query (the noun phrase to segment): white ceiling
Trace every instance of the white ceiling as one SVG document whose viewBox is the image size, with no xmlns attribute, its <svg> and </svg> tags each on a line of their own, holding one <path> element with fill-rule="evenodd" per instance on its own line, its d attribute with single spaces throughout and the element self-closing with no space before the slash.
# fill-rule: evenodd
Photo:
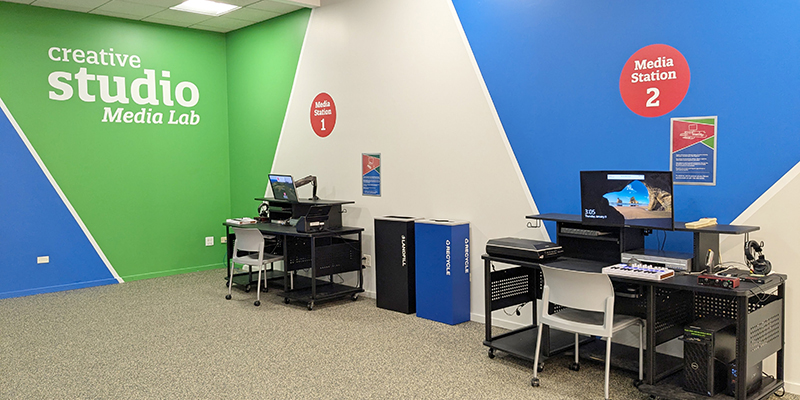
<svg viewBox="0 0 800 400">
<path fill-rule="evenodd" d="M 319 7 L 321 0 L 215 0 L 243 7 L 219 17 L 214 17 L 186 12 L 172 10 L 168 8 L 183 2 L 185 0 L 0 0 L 3 1 L 94 14 L 204 30 L 220 32 L 226 32 L 234 30 L 303 8 L 310 8 Z"/>
</svg>

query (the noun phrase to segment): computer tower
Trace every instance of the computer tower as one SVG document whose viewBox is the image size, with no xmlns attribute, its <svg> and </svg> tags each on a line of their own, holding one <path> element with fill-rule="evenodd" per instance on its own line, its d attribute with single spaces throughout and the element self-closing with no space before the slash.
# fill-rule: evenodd
<svg viewBox="0 0 800 400">
<path fill-rule="evenodd" d="M 687 391 L 709 396 L 725 391 L 728 387 L 730 364 L 736 357 L 736 345 L 735 326 L 732 320 L 715 317 L 707 317 L 696 321 L 685 327 L 682 339 L 684 343 L 684 365 L 683 388 Z"/>
<path fill-rule="evenodd" d="M 762 381 L 762 372 L 763 362 L 761 361 L 753 365 L 747 366 L 746 387 L 746 391 L 748 395 L 761 387 Z M 739 375 L 734 361 L 729 364 L 728 373 L 728 379 L 727 388 L 725 394 L 736 397 L 736 385 Z"/>
</svg>

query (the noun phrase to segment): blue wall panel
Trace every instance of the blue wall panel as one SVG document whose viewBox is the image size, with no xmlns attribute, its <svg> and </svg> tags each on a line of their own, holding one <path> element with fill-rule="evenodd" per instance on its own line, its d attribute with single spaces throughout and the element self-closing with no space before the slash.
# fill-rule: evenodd
<svg viewBox="0 0 800 400">
<path fill-rule="evenodd" d="M 5 114 L 0 110 L 0 187 L 2 191 L 0 198 L 0 219 L 4 222 L 0 230 L 0 253 L 4 256 L 0 266 L 0 298 L 11 297 L 108 284 L 117 282 L 89 241 Z M 36 264 L 38 256 L 49 256 L 50 262 L 46 264 Z"/>
<path fill-rule="evenodd" d="M 495 0 L 491 1 L 457 0 L 453 2 L 502 123 L 539 211 L 579 214 L 579 171 L 609 169 L 669 170 L 669 118 L 717 115 L 719 119 L 717 186 L 675 186 L 675 218 L 684 222 L 707 216 L 715 216 L 723 223 L 729 223 L 800 160 L 800 136 L 795 132 L 800 123 L 800 80 L 796 71 L 800 61 L 800 30 L 796 29 L 800 14 L 800 1 L 745 2 L 707 1 L 624 1 L 602 2 L 585 0 L 543 1 Z M 681 51 L 691 69 L 691 82 L 684 101 L 673 111 L 661 117 L 645 118 L 626 108 L 619 93 L 620 72 L 627 59 L 640 48 L 661 42 Z M 670 232 L 666 248 L 677 250 L 691 249 L 691 235 Z"/>
</svg>

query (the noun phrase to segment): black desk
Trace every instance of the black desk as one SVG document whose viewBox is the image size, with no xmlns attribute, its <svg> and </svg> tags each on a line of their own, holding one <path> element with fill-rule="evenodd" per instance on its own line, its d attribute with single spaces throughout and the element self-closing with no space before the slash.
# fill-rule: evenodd
<svg viewBox="0 0 800 400">
<path fill-rule="evenodd" d="M 749 363 L 756 363 L 777 352 L 777 376 L 773 378 L 763 377 L 761 389 L 745 397 L 745 380 L 738 380 L 737 399 L 759 399 L 767 397 L 781 388 L 784 381 L 784 323 L 785 275 L 771 274 L 763 285 L 743 281 L 737 289 L 726 289 L 698 285 L 695 275 L 680 275 L 660 281 L 654 281 L 612 276 L 612 282 L 637 285 L 644 289 L 640 298 L 617 297 L 614 311 L 646 318 L 645 383 L 639 387 L 641 391 L 662 398 L 698 399 L 709 398 L 683 391 L 678 372 L 683 368 L 682 359 L 656 352 L 656 346 L 681 336 L 685 325 L 701 317 L 713 315 L 737 320 L 737 368 L 744 377 Z M 491 336 L 491 311 L 541 298 L 542 282 L 539 263 L 492 256 L 484 254 L 486 293 L 486 339 L 483 343 L 490 347 L 490 357 L 494 348 L 532 361 L 535 347 L 536 329 L 536 311 L 532 312 L 534 324 L 496 337 Z M 563 257 L 543 264 L 553 267 L 598 272 L 608 263 Z M 519 267 L 492 271 L 492 262 L 498 262 Z M 549 343 L 543 335 L 543 343 Z M 720 398 L 731 398 L 724 395 Z M 527 291 L 521 289 L 525 285 Z"/>
<path fill-rule="evenodd" d="M 316 232 L 301 233 L 296 231 L 296 227 L 270 223 L 260 223 L 244 225 L 232 224 L 225 222 L 226 234 L 228 238 L 228 251 L 227 256 L 229 277 L 231 272 L 231 261 L 235 236 L 230 231 L 230 227 L 258 228 L 263 234 L 276 236 L 282 247 L 284 259 L 283 271 L 275 271 L 264 280 L 283 277 L 283 295 L 286 303 L 295 300 L 307 302 L 308 310 L 312 309 L 316 301 L 351 296 L 354 301 L 363 290 L 363 279 L 361 263 L 361 245 L 363 228 L 355 227 L 343 227 Z M 334 282 L 334 275 L 347 272 L 358 272 L 358 286 L 350 286 Z M 300 276 L 295 272 L 310 268 L 311 278 Z M 329 281 L 317 279 L 329 275 Z"/>
</svg>

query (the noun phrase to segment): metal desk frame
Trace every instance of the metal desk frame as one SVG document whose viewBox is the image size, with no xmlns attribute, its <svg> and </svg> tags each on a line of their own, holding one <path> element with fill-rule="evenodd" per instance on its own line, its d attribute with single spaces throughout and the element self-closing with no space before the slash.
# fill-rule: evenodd
<svg viewBox="0 0 800 400">
<path fill-rule="evenodd" d="M 297 232 L 295 227 L 269 223 L 260 223 L 244 225 L 226 223 L 222 224 L 226 227 L 226 237 L 232 238 L 230 231 L 230 227 L 249 227 L 260 230 L 264 235 L 273 235 L 282 239 L 284 261 L 282 275 L 270 278 L 283 277 L 284 284 L 283 289 L 284 302 L 288 304 L 292 300 L 305 301 L 309 310 L 313 309 L 316 301 L 320 301 L 350 296 L 353 300 L 357 299 L 359 293 L 364 292 L 363 285 L 363 273 L 360 259 L 361 255 L 362 233 L 365 228 L 355 227 L 344 227 L 316 232 Z M 333 265 L 320 265 L 317 241 L 324 238 L 339 238 L 345 240 L 342 236 L 357 235 L 357 239 L 351 243 L 344 243 L 348 247 L 357 246 L 358 259 L 349 266 Z M 303 238 L 309 240 L 311 277 L 307 278 L 297 275 L 296 271 L 304 268 L 291 268 L 295 264 L 289 259 L 288 238 Z M 358 286 L 350 286 L 339 284 L 333 282 L 333 275 L 346 272 L 358 272 Z M 228 240 L 227 266 L 229 280 L 232 270 L 231 262 L 233 246 L 232 240 Z M 317 278 L 330 275 L 330 282 L 321 281 Z M 299 283 L 302 287 L 296 287 Z"/>
</svg>

